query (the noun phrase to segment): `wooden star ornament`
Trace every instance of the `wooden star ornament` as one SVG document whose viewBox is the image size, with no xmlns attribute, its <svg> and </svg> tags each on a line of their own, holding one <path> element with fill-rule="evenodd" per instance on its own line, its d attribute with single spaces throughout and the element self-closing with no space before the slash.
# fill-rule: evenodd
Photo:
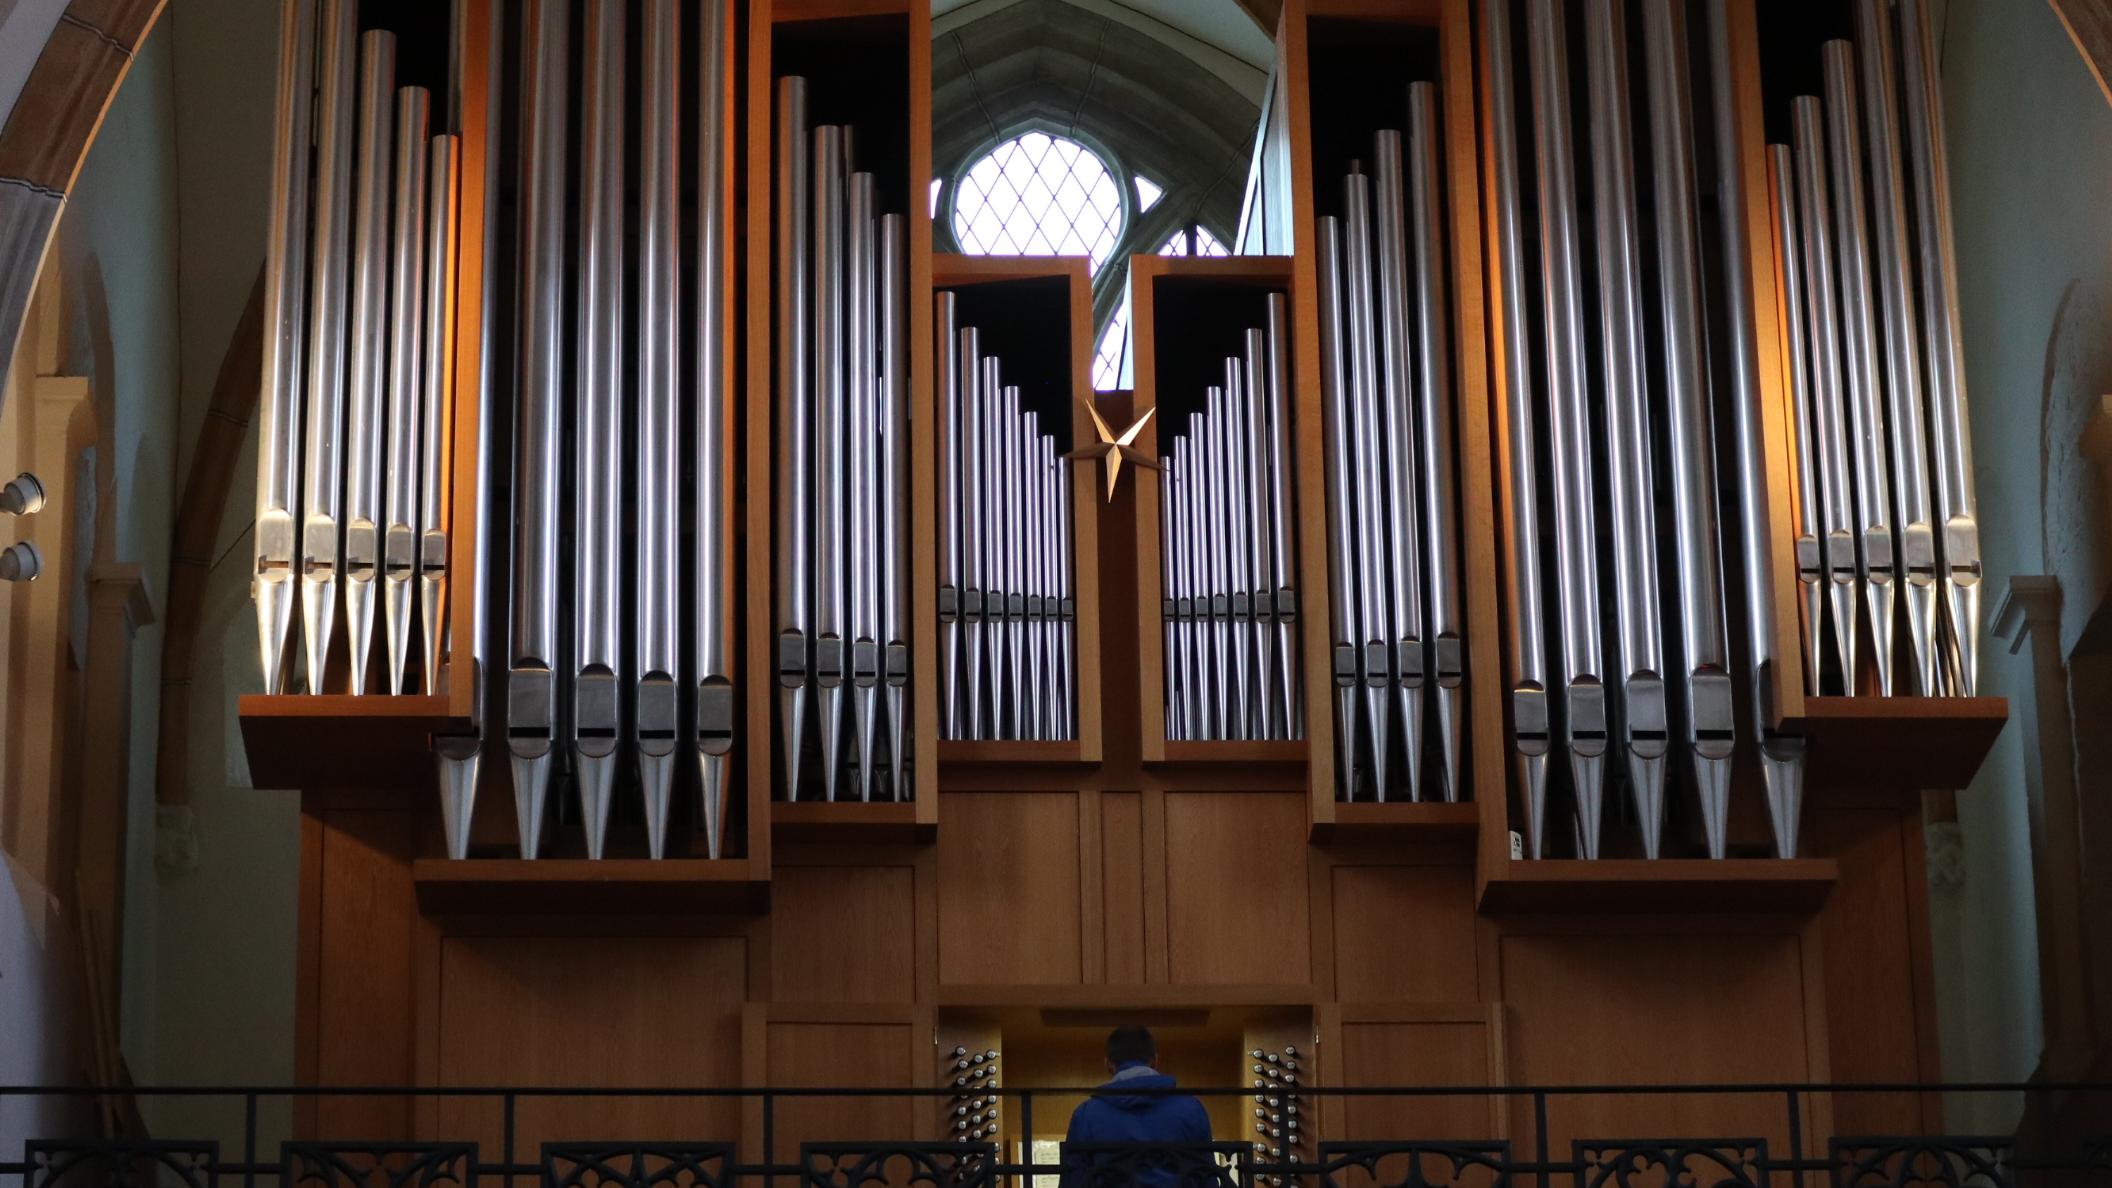
<svg viewBox="0 0 2112 1188">
<path fill-rule="evenodd" d="M 1142 469 L 1158 470 L 1156 461 L 1132 444 L 1156 411 L 1151 409 L 1129 426 L 1117 437 L 1089 400 L 1080 399 L 1093 421 L 1098 440 L 1093 444 L 1066 454 L 1066 458 L 1076 460 L 1099 458 L 1104 460 L 1106 471 L 1106 496 L 1110 504 L 1114 498 L 1123 462 L 1127 460 Z"/>
</svg>

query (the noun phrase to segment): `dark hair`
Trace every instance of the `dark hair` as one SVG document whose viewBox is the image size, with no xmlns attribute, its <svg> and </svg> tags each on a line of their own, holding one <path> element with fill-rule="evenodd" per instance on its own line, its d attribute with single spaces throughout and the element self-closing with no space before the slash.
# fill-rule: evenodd
<svg viewBox="0 0 2112 1188">
<path fill-rule="evenodd" d="M 1114 1029 L 1107 1038 L 1105 1051 L 1107 1062 L 1117 1067 L 1127 1064 L 1153 1062 L 1157 1056 L 1156 1044 L 1151 1032 L 1147 1028 L 1139 1026 L 1125 1026 Z"/>
</svg>

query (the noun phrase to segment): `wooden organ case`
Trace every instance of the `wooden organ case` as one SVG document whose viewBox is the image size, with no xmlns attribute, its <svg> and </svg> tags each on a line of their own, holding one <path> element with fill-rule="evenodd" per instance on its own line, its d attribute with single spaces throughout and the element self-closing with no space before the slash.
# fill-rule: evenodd
<svg viewBox="0 0 2112 1188">
<path fill-rule="evenodd" d="M 479 510 L 487 400 L 511 400 L 519 218 L 516 24 L 490 0 L 458 0 L 453 36 L 460 182 L 444 459 L 448 652 L 436 686 L 348 693 L 338 660 L 318 691 L 243 698 L 242 724 L 257 785 L 301 790 L 297 1080 L 305 1085 L 938 1087 L 989 1052 L 1012 1088 L 1097 1081 L 1099 1038 L 1124 1019 L 1154 1024 L 1185 1083 L 1243 1086 L 1251 1052 L 1296 1053 L 1312 1086 L 1925 1082 L 1937 1079 L 1921 792 L 1966 784 L 2006 714 L 1990 699 L 1809 695 L 1797 664 L 1764 674 L 1774 724 L 1807 740 L 1800 849 L 1774 857 L 1757 775 L 1733 778 L 1726 857 L 1691 856 L 1692 821 L 1675 811 L 1669 856 L 1522 854 L 1507 661 L 1513 517 L 1503 492 L 1517 437 L 1500 389 L 1486 37 L 1470 0 L 1285 0 L 1240 257 L 1133 261 L 1134 391 L 1090 395 L 1090 282 L 1078 260 L 934 258 L 929 220 L 932 18 L 921 0 L 724 0 L 722 166 L 723 273 L 681 265 L 682 322 L 725 346 L 725 483 L 718 527 L 687 521 L 682 537 L 725 541 L 731 731 L 721 852 L 703 847 L 694 777 L 679 776 L 669 857 L 648 858 L 637 810 L 619 804 L 601 857 L 583 857 L 575 810 L 559 807 L 541 858 L 519 857 L 496 683 L 506 651 L 468 646 L 483 626 L 467 578 L 507 520 Z M 1069 737 L 969 739 L 941 723 L 942 557 L 942 351 L 935 347 L 934 295 L 949 292 L 961 319 L 1040 319 L 1015 362 L 1045 373 L 1044 428 L 1065 450 L 1094 444 L 1084 400 L 1116 431 L 1155 411 L 1134 445 L 1163 458 L 1219 313 L 1283 295 L 1300 737 L 1213 740 L 1170 735 L 1160 475 L 1134 466 L 1109 498 L 1097 463 L 1078 459 L 1054 496 L 1072 531 Z M 1401 109 L 1409 82 L 1434 83 L 1459 587 L 1463 620 L 1455 797 L 1342 798 L 1332 663 L 1318 226 L 1369 129 L 1352 114 L 1377 96 Z M 877 214 L 896 215 L 907 435 L 908 678 L 898 717 L 907 774 L 880 794 L 786 797 L 786 762 L 813 763 L 812 740 L 784 744 L 777 469 L 784 450 L 779 77 L 804 76 L 809 124 L 851 124 Z M 1736 149 L 1747 165 L 1751 302 L 1772 567 L 1760 576 L 1786 641 L 1797 633 L 1784 353 L 1762 155 L 1805 32 L 1748 0 L 1720 0 L 1734 78 Z M 1557 1100 L 1545 1120 L 1505 1099 L 1345 1099 L 1309 1106 L 1305 1126 L 1320 1137 L 1548 1138 L 1660 1130 L 1650 1099 Z M 521 1147 L 562 1133 L 764 1141 L 753 1104 L 699 1100 L 523 1102 L 512 1139 Z M 296 1128 L 332 1138 L 501 1137 L 495 1113 L 445 1098 L 307 1098 Z M 954 1138 L 952 1100 L 781 1102 L 772 1157 L 805 1138 Z M 1807 1099 L 1808 1133 L 1914 1133 L 1942 1125 L 1935 1099 L 1901 1093 Z M 443 827 L 433 747 L 483 729 L 484 760 L 460 858 Z M 1778 1135 L 1780 1109 L 1730 1096 L 1690 1095 L 1680 1117 L 1712 1133 Z M 679 164 L 695 171 L 702 57 L 695 6 L 685 6 Z M 991 1142 L 1060 1137 L 1065 1103 L 1048 1101 L 1032 1123 L 990 1110 Z M 1255 1138 L 1256 1120 L 1217 1104 L 1218 1137 Z M 698 324 L 696 294 L 714 276 L 726 287 Z M 700 219 L 693 180 L 681 181 L 681 218 Z M 653 3 L 630 4 L 632 42 Z"/>
</svg>

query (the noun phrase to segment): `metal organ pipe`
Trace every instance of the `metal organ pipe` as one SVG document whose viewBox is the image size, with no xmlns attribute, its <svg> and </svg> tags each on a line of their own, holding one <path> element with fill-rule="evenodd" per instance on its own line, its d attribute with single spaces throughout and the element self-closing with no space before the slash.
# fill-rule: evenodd
<svg viewBox="0 0 2112 1188">
<path fill-rule="evenodd" d="M 846 257 L 844 244 L 845 156 L 842 128 L 823 125 L 813 130 L 813 324 L 815 401 L 814 470 L 816 487 L 815 576 L 816 683 L 818 687 L 824 794 L 828 801 L 837 800 L 849 621 L 848 591 L 843 570 L 847 547 L 845 513 L 845 312 Z"/>
<path fill-rule="evenodd" d="M 1509 449 L 1507 528 L 1512 553 L 1507 571 L 1510 684 L 1512 742 L 1519 759 L 1527 853 L 1536 859 L 1543 855 L 1548 759 L 1552 739 L 1546 675 L 1547 639 L 1540 595 L 1542 587 L 1538 517 L 1538 450 L 1535 440 L 1534 401 L 1529 356 L 1531 337 L 1526 293 L 1509 4 L 1487 3 L 1481 6 L 1488 100 L 1486 118 L 1492 131 L 1491 237 L 1496 261 L 1498 347 L 1491 355 L 1504 396 L 1503 413 Z M 1328 260 L 1322 227 L 1322 262 Z"/>
<path fill-rule="evenodd" d="M 1333 595 L 1329 598 L 1331 651 L 1330 669 L 1334 691 L 1337 741 L 1338 786 L 1344 799 L 1354 799 L 1359 752 L 1358 684 L 1360 600 L 1350 594 L 1357 589 L 1353 510 L 1349 505 L 1355 476 L 1351 456 L 1347 384 L 1345 373 L 1339 269 L 1341 232 L 1335 216 L 1319 218 L 1316 241 L 1324 448 L 1326 462 L 1325 505 L 1329 570 Z"/>
<path fill-rule="evenodd" d="M 934 357 L 937 393 L 937 432 L 940 456 L 937 531 L 941 568 L 938 595 L 940 738 L 962 738 L 960 652 L 963 570 L 960 514 L 962 453 L 960 428 L 962 371 L 958 349 L 958 296 L 951 291 L 936 293 Z"/>
<path fill-rule="evenodd" d="M 1793 100 L 1793 159 L 1799 206 L 1802 212 L 1800 257 L 1804 270 L 1804 297 L 1810 361 L 1810 407 L 1815 438 L 1815 475 L 1821 498 L 1823 565 L 1841 672 L 1849 690 L 1855 688 L 1858 608 L 1863 597 L 1849 448 L 1850 417 L 1843 392 L 1843 362 L 1833 263 L 1834 246 L 1821 105 L 1817 97 L 1801 96 Z"/>
<path fill-rule="evenodd" d="M 427 178 L 429 96 L 423 88 L 405 86 L 397 94 L 393 224 L 394 232 L 389 291 L 386 438 L 382 471 L 383 495 L 381 570 L 386 645 L 383 687 L 391 695 L 403 692 L 412 635 L 421 511 L 419 496 L 421 408 L 424 380 L 426 268 Z"/>
<path fill-rule="evenodd" d="M 1294 501 L 1295 482 L 1292 467 L 1289 347 L 1291 340 L 1287 301 L 1282 293 L 1270 293 L 1267 299 L 1266 356 L 1268 491 L 1274 608 L 1276 679 L 1279 687 L 1281 739 L 1304 738 L 1302 703 L 1303 670 L 1298 661 L 1296 566 L 1291 528 L 1296 512 Z"/>
<path fill-rule="evenodd" d="M 620 451 L 622 438 L 624 229 L 625 6 L 622 0 L 588 0 L 585 18 L 576 363 L 574 418 L 574 667 L 571 675 L 573 741 L 588 858 L 601 858 L 617 770 L 621 724 L 620 606 L 623 594 L 621 497 L 625 482 Z"/>
<path fill-rule="evenodd" d="M 345 297 L 348 279 L 355 102 L 355 55 L 358 43 L 357 6 L 352 0 L 325 0 L 316 115 L 316 160 L 313 201 L 307 350 L 307 391 L 302 495 L 301 604 L 308 691 L 324 692 L 325 668 L 335 624 L 338 580 L 343 561 L 342 512 L 347 353 Z"/>
<path fill-rule="evenodd" d="M 875 297 L 874 182 L 871 173 L 853 172 L 850 177 L 846 247 L 848 258 L 846 314 L 848 369 L 845 452 L 848 465 L 846 512 L 849 533 L 846 578 L 850 588 L 849 674 L 852 683 L 851 712 L 857 760 L 856 799 L 870 801 L 880 673 L 877 540 L 874 500 L 876 486 L 875 413 L 876 364 L 874 306 Z"/>
<path fill-rule="evenodd" d="M 1877 258 L 1875 285 L 1880 301 L 1887 395 L 1886 410 L 1894 453 L 1900 566 L 1919 693 L 1932 697 L 1942 693 L 1937 547 L 1928 466 L 1928 443 L 1920 371 L 1922 361 L 1910 257 L 1912 253 L 1903 191 L 1896 77 L 1892 40 L 1890 0 L 1856 0 L 1857 45 L 1862 59 L 1863 102 Z"/>
<path fill-rule="evenodd" d="M 1915 199 L 1915 239 L 1920 255 L 1921 302 L 1929 400 L 1929 434 L 1933 449 L 1935 513 L 1941 533 L 1941 570 L 1948 612 L 1948 674 L 1959 696 L 1976 694 L 1982 569 L 1962 358 L 1955 255 L 1941 91 L 1936 72 L 1936 47 L 1927 0 L 1900 0 L 1902 61 L 1910 170 Z"/>
<path fill-rule="evenodd" d="M 558 727 L 558 642 L 557 603 L 563 367 L 566 121 L 569 117 L 568 58 L 569 0 L 531 0 L 523 14 L 518 398 L 516 403 L 514 608 L 510 643 L 507 730 L 522 857 L 538 857 Z"/>
<path fill-rule="evenodd" d="M 431 695 L 441 692 L 441 662 L 447 651 L 447 599 L 450 592 L 450 518 L 445 500 L 451 486 L 445 471 L 451 452 L 449 438 L 454 422 L 453 350 L 456 307 L 456 231 L 459 212 L 459 139 L 453 135 L 433 136 L 429 146 L 424 312 L 425 326 L 424 370 L 419 451 L 417 571 L 422 628 L 424 689 Z"/>
<path fill-rule="evenodd" d="M 375 626 L 383 513 L 382 466 L 384 454 L 388 387 L 389 273 L 391 250 L 389 235 L 392 170 L 395 45 L 393 34 L 380 30 L 364 33 L 360 40 L 359 127 L 354 175 L 350 328 L 342 550 L 350 693 L 364 694 Z"/>
<path fill-rule="evenodd" d="M 881 553 L 881 630 L 890 789 L 894 800 L 910 800 L 905 783 L 906 749 L 913 733 L 907 714 L 911 661 L 912 572 L 909 551 L 911 536 L 911 486 L 909 424 L 908 283 L 907 226 L 903 215 L 890 213 L 880 218 L 879 269 L 879 313 L 882 473 L 880 508 L 882 516 Z"/>
<path fill-rule="evenodd" d="M 307 309 L 310 154 L 316 35 L 316 7 L 312 0 L 290 0 L 282 6 L 269 244 L 267 253 L 253 589 L 257 612 L 264 692 L 277 695 L 286 689 L 287 647 L 294 605 L 296 528 L 301 522 L 302 457 L 301 448 L 302 357 L 308 338 Z"/>
<path fill-rule="evenodd" d="M 1657 189 L 1657 249 L 1662 273 L 1660 311 L 1665 336 L 1666 383 L 1682 649 L 1689 739 L 1709 853 L 1722 858 L 1727 840 L 1729 769 L 1735 736 L 1716 505 L 1715 444 L 1704 332 L 1691 104 L 1683 0 L 1645 0 L 1645 34 L 1650 67 L 1652 160 Z M 1736 400 L 1753 394 L 1752 384 L 1734 384 Z M 1746 471 L 1743 482 L 1758 483 L 1763 475 Z"/>
<path fill-rule="evenodd" d="M 985 452 L 982 446 L 982 416 L 983 366 L 978 329 L 967 326 L 958 335 L 961 479 L 960 494 L 961 547 L 963 582 L 961 601 L 963 670 L 960 715 L 966 738 L 985 738 L 982 705 L 985 647 L 984 517 L 986 477 L 983 470 Z"/>
<path fill-rule="evenodd" d="M 811 698 L 813 578 L 811 572 L 814 478 L 808 463 L 813 454 L 812 353 L 810 342 L 811 154 L 807 124 L 807 83 L 803 77 L 787 76 L 777 80 L 776 203 L 776 274 L 778 433 L 776 603 L 779 627 L 777 660 L 782 758 L 788 801 L 800 800 L 803 783 L 802 753 Z"/>
<path fill-rule="evenodd" d="M 1458 569 L 1458 518 L 1453 459 L 1452 395 L 1447 330 L 1441 158 L 1436 113 L 1436 88 L 1425 81 L 1409 86 L 1408 196 L 1414 247 L 1415 316 L 1422 489 L 1428 586 L 1426 640 L 1430 657 L 1429 679 L 1435 683 L 1444 800 L 1461 799 L 1460 758 L 1463 748 L 1465 660 L 1461 584 Z"/>
<path fill-rule="evenodd" d="M 1804 753 L 1803 739 L 1777 732 L 1774 725 L 1775 606 L 1769 582 L 1772 525 L 1765 504 L 1765 455 L 1759 420 L 1763 401 L 1754 331 L 1758 315 L 1750 282 L 1751 263 L 1742 246 L 1752 242 L 1748 205 L 1748 181 L 1737 135 L 1728 0 L 1710 0 L 1709 43 L 1717 157 L 1717 206 L 1723 222 L 1723 242 L 1735 248 L 1724 252 L 1723 280 L 1728 297 L 1727 349 L 1733 429 L 1740 472 L 1738 519 L 1744 553 L 1745 601 L 1754 730 L 1771 818 L 1777 823 L 1777 851 L 1783 857 L 1795 856 L 1795 823 L 1800 815 Z M 1711 853 L 1719 852 L 1711 835 Z"/>
<path fill-rule="evenodd" d="M 680 0 L 646 0 L 642 26 L 638 261 L 636 519 L 637 544 L 634 670 L 637 682 L 634 729 L 650 855 L 664 856 L 672 803 L 678 733 L 679 669 L 678 570 L 680 441 L 680 229 Z"/>
<path fill-rule="evenodd" d="M 1664 815 L 1665 760 L 1671 727 L 1664 680 L 1663 627 L 1656 581 L 1658 563 L 1646 349 L 1641 314 L 1642 257 L 1637 222 L 1624 19 L 1620 0 L 1588 0 L 1586 8 L 1590 119 L 1601 340 L 1617 619 L 1619 722 L 1645 858 L 1658 858 Z"/>
<path fill-rule="evenodd" d="M 731 627 L 730 452 L 735 447 L 729 412 L 733 378 L 727 297 L 734 280 L 728 230 L 733 210 L 733 164 L 739 138 L 732 134 L 732 59 L 736 48 L 730 0 L 708 0 L 694 7 L 701 21 L 700 50 L 696 263 L 698 282 L 694 508 L 697 537 L 694 565 L 695 745 L 700 771 L 700 805 L 708 859 L 722 857 L 727 820 L 726 789 L 735 722 Z"/>
<path fill-rule="evenodd" d="M 1818 446 L 1812 422 L 1810 353 L 1803 315 L 1807 301 L 1799 231 L 1802 221 L 1797 210 L 1794 166 L 1788 145 L 1768 145 L 1768 183 L 1773 215 L 1778 281 L 1781 287 L 1786 374 L 1785 391 L 1797 459 L 1794 548 L 1803 613 L 1807 691 L 1816 693 L 1823 655 L 1823 627 L 1827 583 L 1822 560 L 1821 539 L 1824 500 L 1817 463 Z"/>
<path fill-rule="evenodd" d="M 1381 567 L 1384 528 L 1376 478 L 1383 473 L 1384 459 L 1373 334 L 1372 266 L 1369 189 L 1366 177 L 1354 169 L 1347 179 L 1341 271 L 1345 274 L 1344 321 L 1348 365 L 1346 375 L 1352 398 L 1352 425 L 1355 473 L 1375 480 L 1356 484 L 1359 622 L 1363 634 L 1359 673 L 1364 685 L 1365 722 L 1375 800 L 1387 800 L 1390 788 L 1387 776 L 1391 749 L 1390 708 L 1386 691 L 1394 684 L 1390 645 L 1384 636 L 1391 617 L 1385 572 Z"/>
<path fill-rule="evenodd" d="M 1561 644 L 1566 717 L 1581 855 L 1598 855 L 1608 717 L 1602 678 L 1595 551 L 1596 539 L 1582 324 L 1574 174 L 1571 157 L 1568 79 L 1561 0 L 1530 0 L 1528 25 L 1540 221 L 1547 401 L 1553 450 L 1558 604 L 1564 621 Z"/>
<path fill-rule="evenodd" d="M 1896 572 L 1889 448 L 1883 409 L 1871 292 L 1862 171 L 1862 148 L 1856 127 L 1852 48 L 1847 42 L 1833 41 L 1823 47 L 1831 175 L 1838 188 L 1833 206 L 1849 413 L 1852 433 L 1864 580 L 1871 622 L 1872 656 L 1881 695 L 1892 696 L 1895 587 Z"/>
<path fill-rule="evenodd" d="M 1418 566 L 1421 556 L 1416 510 L 1416 421 L 1408 281 L 1406 208 L 1400 133 L 1385 129 L 1374 136 L 1377 309 L 1364 311 L 1379 320 L 1380 364 L 1376 372 L 1379 418 L 1371 428 L 1382 437 L 1385 466 L 1385 538 L 1389 572 L 1388 633 L 1402 729 L 1405 789 L 1410 800 L 1422 800 L 1423 694 L 1426 666 Z"/>
</svg>

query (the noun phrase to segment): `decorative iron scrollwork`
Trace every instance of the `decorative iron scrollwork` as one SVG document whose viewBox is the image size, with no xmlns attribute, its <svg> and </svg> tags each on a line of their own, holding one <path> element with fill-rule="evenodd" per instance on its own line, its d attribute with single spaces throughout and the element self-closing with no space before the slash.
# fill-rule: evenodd
<svg viewBox="0 0 2112 1188">
<path fill-rule="evenodd" d="M 1573 1144 L 1580 1188 L 1653 1188 L 1668 1184 L 1680 1188 L 1769 1188 L 1766 1141 L 1754 1137 L 1687 1140 L 1581 1140 Z"/>
<path fill-rule="evenodd" d="M 1236 1142 L 1180 1144 L 1150 1143 L 1066 1143 L 1062 1154 L 1065 1171 L 1078 1170 L 1085 1188 L 1131 1188 L 1139 1184 L 1160 1188 L 1236 1188 L 1253 1182 L 1253 1161 L 1249 1145 Z"/>
<path fill-rule="evenodd" d="M 996 1145 L 982 1142 L 904 1142 L 886 1143 L 808 1143 L 800 1145 L 803 1188 L 991 1188 Z"/>
<path fill-rule="evenodd" d="M 1893 1138 L 1834 1138 L 1829 1146 L 1834 1188 L 2010 1188 L 2015 1183 L 2013 1139 L 1985 1136 L 1933 1136 Z"/>
<path fill-rule="evenodd" d="M 114 1139 L 110 1140 L 39 1140 L 24 1144 L 24 1188 L 173 1188 L 165 1173 L 174 1177 L 174 1188 L 217 1188 L 218 1143 L 214 1141 L 162 1141 L 143 1139 Z"/>
<path fill-rule="evenodd" d="M 463 1142 L 409 1143 L 303 1142 L 284 1142 L 281 1149 L 281 1188 L 475 1188 L 477 1153 L 476 1144 Z"/>
<path fill-rule="evenodd" d="M 1322 1188 L 1344 1188 L 1345 1183 L 1374 1188 L 1510 1188 L 1511 1147 L 1505 1142 L 1380 1141 L 1324 1143 L 1319 1148 L 1319 1182 Z"/>
<path fill-rule="evenodd" d="M 542 1145 L 543 1188 L 730 1188 L 734 1181 L 734 1145 L 727 1143 L 634 1142 L 555 1142 Z"/>
</svg>

